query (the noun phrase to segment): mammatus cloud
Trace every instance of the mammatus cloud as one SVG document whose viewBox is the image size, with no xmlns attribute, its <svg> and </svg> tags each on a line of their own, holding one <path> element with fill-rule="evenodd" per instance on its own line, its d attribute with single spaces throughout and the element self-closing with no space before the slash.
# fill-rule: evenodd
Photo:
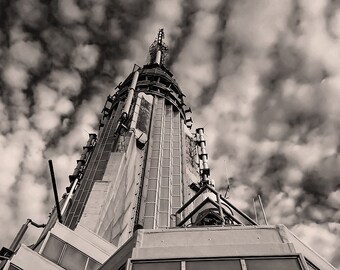
<svg viewBox="0 0 340 270">
<path fill-rule="evenodd" d="M 131 70 L 134 63 L 142 65 L 146 62 L 148 48 L 160 27 L 165 27 L 166 41 L 170 48 L 169 65 L 193 109 L 196 126 L 205 126 L 211 167 L 218 187 L 224 189 L 228 176 L 231 184 L 230 199 L 243 210 L 251 211 L 253 197 L 261 194 L 270 223 L 283 223 L 336 266 L 340 266 L 339 247 L 340 198 L 339 118 L 340 46 L 340 5 L 335 1 L 289 1 L 267 0 L 227 1 L 217 0 L 163 1 L 58 1 L 20 0 L 0 2 L 0 156 L 5 157 L 0 164 L 0 178 L 2 186 L 0 190 L 0 230 L 9 232 L 1 236 L 0 245 L 8 245 L 21 224 L 29 217 L 38 222 L 44 222 L 53 203 L 47 166 L 47 159 L 53 159 L 60 193 L 62 193 L 89 132 L 96 131 L 97 118 L 106 97 Z M 35 237 L 33 232 L 26 241 L 30 242 Z"/>
</svg>

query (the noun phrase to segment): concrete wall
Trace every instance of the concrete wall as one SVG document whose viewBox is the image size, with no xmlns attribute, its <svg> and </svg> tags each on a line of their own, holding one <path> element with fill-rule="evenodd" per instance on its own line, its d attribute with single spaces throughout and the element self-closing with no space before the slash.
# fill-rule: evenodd
<svg viewBox="0 0 340 270">
<path fill-rule="evenodd" d="M 101 238 L 86 228 L 82 227 L 81 225 L 74 231 L 59 223 L 56 223 L 55 227 L 51 230 L 50 234 L 54 235 L 70 245 L 81 251 L 85 254 L 94 259 L 100 263 L 105 262 L 118 248 Z M 43 244 L 42 248 L 40 249 L 39 253 L 42 254 L 45 245 Z M 45 242 L 49 240 L 46 238 Z"/>
<path fill-rule="evenodd" d="M 127 138 L 127 148 L 125 152 L 112 152 L 102 181 L 96 181 L 94 185 L 82 217 L 79 224 L 87 228 L 117 246 L 121 245 L 132 235 L 133 231 L 134 220 L 136 215 L 136 201 L 138 197 L 139 184 L 140 180 L 140 168 L 143 164 L 144 156 L 144 151 L 136 147 L 136 138 L 132 132 Z"/>
<path fill-rule="evenodd" d="M 283 225 L 272 226 L 268 225 L 262 225 L 260 226 L 242 226 L 208 227 L 184 228 L 145 230 L 138 230 L 133 237 L 112 256 L 104 264 L 101 269 L 110 270 L 114 270 L 119 269 L 112 266 L 114 262 L 117 267 L 126 263 L 128 258 L 132 261 L 137 260 L 181 259 L 215 258 L 220 257 L 224 258 L 261 257 L 286 256 L 299 257 L 302 269 L 308 269 L 307 265 L 303 257 L 305 257 L 322 270 L 335 270 L 335 268 L 325 261 L 315 252 L 312 253 L 309 247 L 305 245 Z"/>
<path fill-rule="evenodd" d="M 43 257 L 26 246 L 22 244 L 19 250 L 16 255 L 15 255 L 11 261 L 11 263 L 25 270 L 35 270 L 39 269 L 50 270 L 60 270 L 64 269 L 62 268 L 50 261 Z"/>
<path fill-rule="evenodd" d="M 137 241 L 138 245 L 133 251 L 132 259 L 168 258 L 213 257 L 224 256 L 228 257 L 233 256 L 249 256 L 272 255 L 278 255 L 295 253 L 294 247 L 288 243 L 284 243 L 278 229 L 275 227 L 238 226 L 231 227 L 213 227 L 199 228 L 177 229 L 148 231 L 150 230 L 140 231 L 138 237 L 141 241 Z"/>
</svg>

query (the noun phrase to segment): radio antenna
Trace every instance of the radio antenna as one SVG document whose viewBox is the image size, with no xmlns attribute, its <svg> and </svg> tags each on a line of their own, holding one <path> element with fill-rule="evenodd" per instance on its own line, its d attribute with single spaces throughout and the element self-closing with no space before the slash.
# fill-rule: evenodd
<svg viewBox="0 0 340 270">
<path fill-rule="evenodd" d="M 225 160 L 224 159 L 226 171 L 226 179 L 227 185 L 224 197 L 226 198 L 228 193 L 230 190 L 230 183 L 228 175 L 227 165 L 227 161 Z"/>
</svg>

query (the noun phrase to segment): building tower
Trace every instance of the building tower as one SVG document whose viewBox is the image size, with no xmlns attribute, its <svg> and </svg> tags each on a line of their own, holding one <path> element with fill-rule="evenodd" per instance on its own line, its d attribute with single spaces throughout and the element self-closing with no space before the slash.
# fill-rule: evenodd
<svg viewBox="0 0 340 270">
<path fill-rule="evenodd" d="M 70 183 L 60 202 L 56 200 L 56 207 L 52 212 L 46 225 L 39 225 L 30 220 L 26 222 L 9 248 L 3 248 L 0 252 L 6 269 L 49 269 L 88 270 L 97 269 L 128 270 L 179 269 L 185 270 L 216 269 L 247 270 L 272 269 L 279 270 L 336 269 L 304 244 L 283 225 L 260 225 L 215 190 L 210 174 L 204 129 L 199 128 L 192 132 L 191 110 L 185 105 L 184 96 L 172 73 L 164 66 L 168 49 L 163 41 L 164 33 L 161 28 L 149 51 L 149 63 L 141 67 L 135 65 L 131 74 L 117 86 L 117 91 L 108 97 L 102 111 L 98 135 L 91 133 L 73 173 L 69 176 Z M 45 227 L 37 242 L 31 246 L 19 245 L 22 236 L 29 224 Z"/>
</svg>

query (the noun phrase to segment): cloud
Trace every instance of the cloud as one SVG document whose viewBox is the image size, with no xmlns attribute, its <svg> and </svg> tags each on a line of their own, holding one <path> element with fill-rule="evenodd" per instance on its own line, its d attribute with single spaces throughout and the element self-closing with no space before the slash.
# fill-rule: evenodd
<svg viewBox="0 0 340 270">
<path fill-rule="evenodd" d="M 78 45 L 80 46 L 76 47 L 73 53 L 72 60 L 73 58 L 73 66 L 78 69 L 82 71 L 85 71 L 89 69 L 94 68 L 97 62 L 99 54 L 98 49 L 95 45 Z"/>
<path fill-rule="evenodd" d="M 52 25 L 42 31 L 41 36 L 46 45 L 48 56 L 53 65 L 57 67 L 67 67 L 69 64 L 70 57 L 73 50 L 74 45 L 74 41 L 69 36 L 65 34 L 63 29 L 55 27 Z"/>
<path fill-rule="evenodd" d="M 23 22 L 31 27 L 40 29 L 38 28 L 42 27 L 46 22 L 47 8 L 48 7 L 41 2 L 42 1 L 34 0 L 19 0 L 21 1 L 16 1 L 15 5 L 18 13 L 19 17 Z"/>
<path fill-rule="evenodd" d="M 58 8 L 59 14 L 61 18 L 61 22 L 66 24 L 79 23 L 83 22 L 85 18 L 85 12 L 82 10 L 80 8 L 74 0 L 62 0 L 58 1 Z"/>
<path fill-rule="evenodd" d="M 39 43 L 37 42 L 24 41 L 20 41 L 12 45 L 10 49 L 10 53 L 13 58 L 13 59 L 22 64 L 28 68 L 37 68 L 41 62 L 43 57 L 43 53 L 41 51 L 41 47 Z"/>
<path fill-rule="evenodd" d="M 165 28 L 166 42 L 170 47 L 169 67 L 187 97 L 186 102 L 192 107 L 195 127 L 205 126 L 210 167 L 218 188 L 223 189 L 229 177 L 232 189 L 229 194 L 231 202 L 252 214 L 252 198 L 261 193 L 269 221 L 273 223 L 285 223 L 297 234 L 336 265 L 340 265 L 339 246 L 334 239 L 338 238 L 340 217 L 339 204 L 339 146 L 340 118 L 338 86 L 340 82 L 339 5 L 336 1 L 284 1 L 274 0 L 220 1 L 114 1 L 49 1 L 28 0 L 7 2 L 4 13 L 0 7 L 0 87 L 0 155 L 9 157 L 0 164 L 0 178 L 2 182 L 0 212 L 0 229 L 10 231 L 0 241 L 7 244 L 27 217 L 44 221 L 53 203 L 48 175 L 46 160 L 53 159 L 58 180 L 58 192 L 62 193 L 89 132 L 96 131 L 100 111 L 108 94 L 112 94 L 114 87 L 130 73 L 134 63 L 142 65 L 146 62 L 148 49 L 159 28 Z"/>
<path fill-rule="evenodd" d="M 318 252 L 323 256 L 327 258 L 330 254 L 337 257 L 337 251 L 339 251 L 339 245 L 336 237 L 334 237 L 334 234 L 330 232 L 326 226 L 321 225 L 312 223 L 307 225 L 305 224 L 301 224 L 297 225 L 292 228 L 293 232 L 300 236 L 301 240 L 312 247 L 322 246 L 322 249 L 318 249 Z"/>
<path fill-rule="evenodd" d="M 21 89 L 19 90 L 26 88 L 28 80 L 29 80 L 29 75 L 26 69 L 22 66 L 18 64 L 10 64 L 6 66 L 5 65 L 3 72 L 3 79 L 8 85 L 9 86 L 16 89 Z"/>
<path fill-rule="evenodd" d="M 78 72 L 74 71 L 64 70 L 55 70 L 53 71 L 52 71 L 48 78 L 48 83 L 50 87 L 56 90 L 61 94 L 64 94 L 71 97 L 71 96 L 75 96 L 79 94 L 81 90 L 81 86 L 82 82 L 81 78 Z"/>
</svg>

